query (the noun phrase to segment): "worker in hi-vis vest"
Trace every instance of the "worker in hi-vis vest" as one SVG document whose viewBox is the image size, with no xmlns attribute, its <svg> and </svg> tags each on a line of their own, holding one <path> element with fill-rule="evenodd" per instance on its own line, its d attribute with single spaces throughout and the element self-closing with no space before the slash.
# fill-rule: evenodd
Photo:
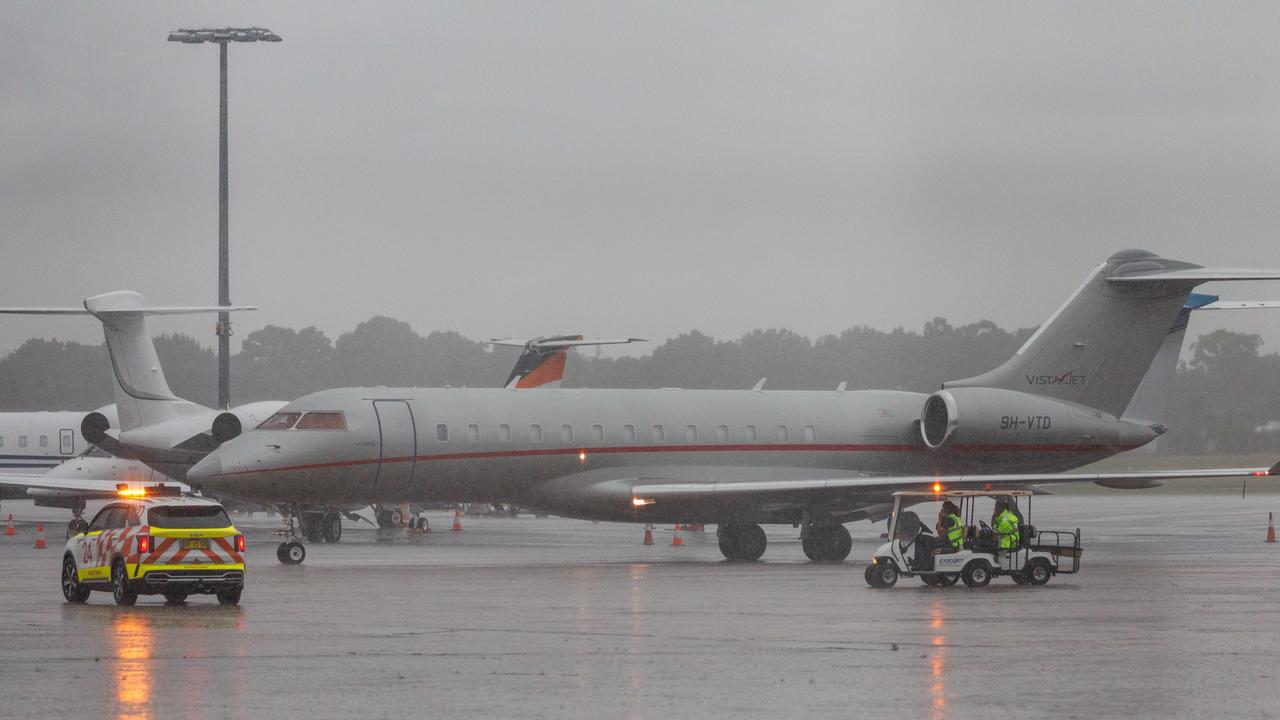
<svg viewBox="0 0 1280 720">
<path fill-rule="evenodd" d="M 998 539 L 1000 549 L 1008 549 L 1017 548 L 1020 544 L 1019 517 L 1010 509 L 1007 501 L 1003 498 L 998 498 L 996 502 L 996 513 L 993 518 L 992 527 Z"/>
<path fill-rule="evenodd" d="M 944 502 L 940 511 L 936 528 L 939 538 L 946 538 L 946 546 L 955 549 L 960 549 L 963 541 L 964 528 L 959 509 L 951 500 Z"/>
</svg>

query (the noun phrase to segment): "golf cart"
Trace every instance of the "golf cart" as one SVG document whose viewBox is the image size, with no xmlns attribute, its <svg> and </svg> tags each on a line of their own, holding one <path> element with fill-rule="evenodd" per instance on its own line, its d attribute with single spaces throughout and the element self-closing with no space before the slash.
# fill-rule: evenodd
<svg viewBox="0 0 1280 720">
<path fill-rule="evenodd" d="M 901 576 L 918 576 L 928 586 L 952 586 L 960 579 L 969 587 L 984 587 L 996 576 L 1009 576 L 1019 585 L 1044 585 L 1053 575 L 1078 573 L 1081 555 L 1080 532 L 1040 530 L 1029 524 L 1031 492 L 1026 490 L 964 490 L 948 492 L 896 492 L 888 529 L 888 541 L 877 549 L 865 571 L 865 580 L 873 588 L 891 588 Z M 962 525 L 959 548 L 953 547 L 946 539 L 935 536 L 915 512 L 903 508 L 920 503 L 941 503 L 946 499 L 958 504 Z M 992 498 L 992 504 L 983 503 L 985 510 L 1001 499 L 1019 519 L 1017 534 L 1009 533 L 1004 539 L 985 522 L 977 519 L 975 509 L 981 498 Z M 1025 516 L 1019 506 L 1020 501 L 1025 507 Z"/>
</svg>

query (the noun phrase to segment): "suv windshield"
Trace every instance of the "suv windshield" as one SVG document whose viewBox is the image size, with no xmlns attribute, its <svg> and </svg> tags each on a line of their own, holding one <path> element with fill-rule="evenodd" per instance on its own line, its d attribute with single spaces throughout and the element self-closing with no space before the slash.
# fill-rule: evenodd
<svg viewBox="0 0 1280 720">
<path fill-rule="evenodd" d="M 232 524 L 223 508 L 219 506 L 170 506 L 151 508 L 148 513 L 148 524 L 153 527 L 184 529 L 222 528 L 230 527 Z"/>
</svg>

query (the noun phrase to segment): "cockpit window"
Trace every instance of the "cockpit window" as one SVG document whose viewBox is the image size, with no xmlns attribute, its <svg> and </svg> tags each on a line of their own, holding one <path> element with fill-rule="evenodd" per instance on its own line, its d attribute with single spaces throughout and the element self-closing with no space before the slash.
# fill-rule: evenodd
<svg viewBox="0 0 1280 720">
<path fill-rule="evenodd" d="M 278 412 L 259 424 L 256 429 L 267 430 L 286 430 L 294 426 L 303 413 L 297 412 Z"/>
<path fill-rule="evenodd" d="M 296 430 L 346 430 L 345 415 L 340 411 L 323 411 L 321 412 L 308 412 L 297 424 Z"/>
</svg>

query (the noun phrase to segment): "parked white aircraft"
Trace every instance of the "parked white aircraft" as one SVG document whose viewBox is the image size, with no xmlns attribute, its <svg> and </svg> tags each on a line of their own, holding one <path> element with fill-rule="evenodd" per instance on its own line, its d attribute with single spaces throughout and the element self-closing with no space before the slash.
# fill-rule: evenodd
<svg viewBox="0 0 1280 720">
<path fill-rule="evenodd" d="M 244 426 L 255 426 L 286 403 L 275 401 L 254 402 L 220 412 L 177 397 L 171 391 L 163 374 L 146 321 L 146 316 L 187 314 L 257 309 L 253 307 L 147 307 L 141 295 L 130 291 L 116 291 L 85 299 L 83 308 L 0 308 L 0 314 L 92 315 L 101 321 L 112 367 L 113 385 L 119 422 L 119 431 L 104 413 L 90 413 L 81 421 L 81 433 L 87 441 L 119 457 L 134 458 L 169 477 L 181 480 L 189 467 L 222 442 L 239 434 Z"/>
<path fill-rule="evenodd" d="M 767 544 L 760 522 L 801 525 L 804 550 L 812 560 L 843 560 L 852 544 L 844 522 L 884 516 L 895 491 L 987 486 L 1020 487 L 1069 482 L 1144 483 L 1168 478 L 1267 474 L 1269 467 L 1138 473 L 1074 474 L 1063 472 L 1148 443 L 1166 430 L 1158 419 L 1125 414 L 1194 288 L 1207 281 L 1280 279 L 1280 271 L 1209 269 L 1135 250 L 1118 252 L 1094 270 L 1076 292 L 1001 367 L 978 377 L 949 382 L 932 394 L 893 391 L 553 390 L 538 392 L 480 389 L 352 388 L 316 392 L 291 403 L 257 429 L 224 443 L 187 473 L 190 484 L 267 503 L 415 501 L 510 501 L 568 516 L 638 522 L 717 523 L 721 551 L 729 559 L 756 559 Z M 302 562 L 303 546 L 295 541 L 279 548 L 282 562 Z"/>
</svg>

